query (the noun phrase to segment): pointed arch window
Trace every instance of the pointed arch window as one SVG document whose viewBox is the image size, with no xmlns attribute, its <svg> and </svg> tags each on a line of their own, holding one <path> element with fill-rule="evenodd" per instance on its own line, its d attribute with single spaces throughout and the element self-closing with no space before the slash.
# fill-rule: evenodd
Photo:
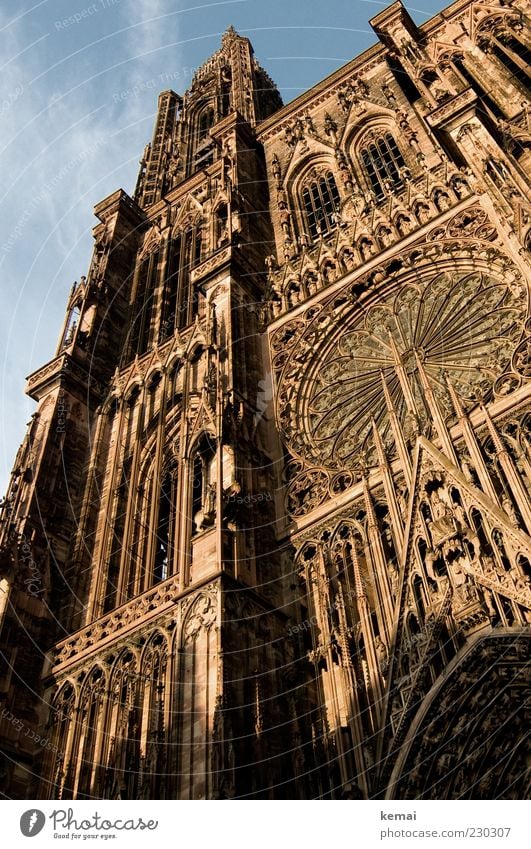
<svg viewBox="0 0 531 849">
<path fill-rule="evenodd" d="M 509 73 L 514 77 L 527 89 L 531 91 L 531 50 L 522 42 L 507 27 L 488 36 L 485 46 L 486 50 L 496 57 Z"/>
<path fill-rule="evenodd" d="M 169 392 L 166 403 L 166 409 L 168 413 L 181 399 L 183 386 L 183 376 L 181 367 L 181 363 L 177 362 L 173 367 L 170 373 Z"/>
<path fill-rule="evenodd" d="M 119 590 L 120 567 L 123 549 L 123 543 L 127 511 L 130 476 L 130 459 L 125 462 L 121 472 L 120 480 L 116 492 L 116 509 L 112 532 L 104 593 L 102 601 L 102 613 L 105 614 L 120 605 Z"/>
<path fill-rule="evenodd" d="M 158 519 L 153 576 L 153 582 L 157 583 L 164 580 L 171 574 L 172 558 L 172 539 L 174 531 L 175 512 L 174 507 L 174 477 L 169 469 L 165 474 L 160 488 L 158 512 Z"/>
<path fill-rule="evenodd" d="M 99 730 L 99 720 L 104 703 L 105 677 L 100 667 L 96 666 L 90 674 L 84 685 L 84 692 L 80 706 L 82 719 L 78 746 L 79 758 L 77 765 L 78 773 L 78 779 L 77 794 L 78 798 L 88 798 L 98 794 L 98 768 L 95 757 L 97 747 Z"/>
<path fill-rule="evenodd" d="M 131 598 L 142 590 L 145 576 L 145 565 L 148 559 L 146 555 L 148 540 L 149 505 L 151 501 L 150 496 L 150 480 L 137 487 L 136 497 L 133 502 L 132 523 L 133 530 L 127 579 L 126 597 Z"/>
<path fill-rule="evenodd" d="M 198 311 L 198 293 L 191 283 L 191 271 L 201 261 L 202 245 L 202 229 L 197 224 L 176 235 L 170 244 L 166 275 L 159 338 L 163 341 L 173 335 L 174 329 L 181 329 L 193 322 Z"/>
<path fill-rule="evenodd" d="M 330 170 L 325 173 L 313 179 L 305 185 L 302 192 L 303 208 L 308 229 L 312 240 L 328 232 L 337 224 L 336 218 L 340 203 L 339 195 L 334 177 Z"/>
<path fill-rule="evenodd" d="M 213 107 L 207 106 L 200 112 L 198 120 L 197 138 L 199 145 L 207 136 L 210 129 L 214 122 L 214 112 Z"/>
<path fill-rule="evenodd" d="M 223 203 L 218 206 L 215 212 L 215 247 L 218 248 L 227 243 L 229 239 L 228 226 L 228 209 L 227 204 Z"/>
<path fill-rule="evenodd" d="M 68 765 L 64 765 L 64 753 L 66 749 L 69 731 L 74 718 L 75 698 L 75 691 L 68 681 L 60 690 L 54 700 L 50 719 L 53 729 L 53 745 L 50 750 L 52 754 L 50 768 L 50 773 L 52 780 L 52 798 L 68 798 L 68 794 L 71 790 L 70 785 L 75 767 L 75 760 L 72 756 Z"/>
<path fill-rule="evenodd" d="M 229 65 L 222 70 L 221 85 L 220 110 L 223 117 L 229 114 L 231 97 L 232 72 Z"/>
<path fill-rule="evenodd" d="M 63 336 L 59 350 L 61 350 L 72 342 L 74 338 L 77 327 L 78 329 L 81 314 L 80 307 L 77 305 L 72 307 L 69 311 Z"/>
<path fill-rule="evenodd" d="M 140 355 L 146 352 L 150 341 L 150 337 L 153 301 L 157 283 L 159 251 L 155 250 L 141 261 L 138 272 L 131 332 L 131 344 L 132 352 Z"/>
<path fill-rule="evenodd" d="M 413 581 L 412 587 L 419 620 L 424 622 L 426 609 L 426 599 L 424 587 L 422 579 L 419 575 L 416 575 Z"/>
<path fill-rule="evenodd" d="M 403 183 L 401 172 L 405 167 L 405 162 L 398 146 L 392 134 L 387 132 L 373 139 L 361 149 L 361 158 L 372 189 L 378 200 L 384 199 L 386 192 L 386 188 L 390 184 L 392 188 L 400 188 Z"/>
<path fill-rule="evenodd" d="M 195 157 L 194 166 L 197 168 L 204 168 L 211 164 L 214 158 L 214 147 L 212 139 L 209 138 L 209 132 L 215 121 L 215 115 L 213 106 L 206 104 L 199 112 L 197 116 L 195 128 Z"/>
</svg>

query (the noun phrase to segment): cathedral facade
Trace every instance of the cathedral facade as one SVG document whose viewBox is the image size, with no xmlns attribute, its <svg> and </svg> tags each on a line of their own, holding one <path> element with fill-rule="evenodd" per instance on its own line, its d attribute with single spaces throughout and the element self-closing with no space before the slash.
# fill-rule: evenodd
<svg viewBox="0 0 531 849">
<path fill-rule="evenodd" d="M 524 799 L 531 612 L 531 111 L 531 17 L 527 0 L 459 0 L 419 28 L 398 1 L 370 20 L 378 42 L 286 107 L 246 39 L 229 27 L 218 50 L 196 73 L 186 94 L 161 93 L 152 141 L 144 151 L 134 197 L 119 189 L 97 205 L 91 268 L 72 289 L 55 357 L 28 377 L 27 392 L 37 402 L 2 505 L 0 538 L 1 758 L 2 789 L 7 798 Z"/>
</svg>

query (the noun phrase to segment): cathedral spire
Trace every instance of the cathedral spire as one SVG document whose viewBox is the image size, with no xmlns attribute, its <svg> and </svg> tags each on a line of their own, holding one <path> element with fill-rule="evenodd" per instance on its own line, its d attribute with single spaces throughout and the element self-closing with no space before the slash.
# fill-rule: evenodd
<svg viewBox="0 0 531 849">
<path fill-rule="evenodd" d="M 252 127 L 282 106 L 282 102 L 275 84 L 256 60 L 250 40 L 238 34 L 231 24 L 222 35 L 220 48 L 196 70 L 189 88 L 182 97 L 171 91 L 163 92 L 159 98 L 158 111 L 151 144 L 147 146 L 142 159 L 135 197 L 142 206 L 151 206 L 185 179 L 200 170 L 207 168 L 220 158 L 222 151 L 214 129 L 232 113 Z"/>
<path fill-rule="evenodd" d="M 232 24 L 230 24 L 225 31 L 222 36 L 222 47 L 224 48 L 232 43 L 236 38 L 240 37 L 238 33 Z"/>
</svg>

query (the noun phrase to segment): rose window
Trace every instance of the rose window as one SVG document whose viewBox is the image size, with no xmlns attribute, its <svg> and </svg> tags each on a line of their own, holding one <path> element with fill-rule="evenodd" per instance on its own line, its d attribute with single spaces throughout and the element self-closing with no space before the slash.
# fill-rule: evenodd
<svg viewBox="0 0 531 849">
<path fill-rule="evenodd" d="M 527 308 L 527 295 L 524 287 L 515 282 L 510 286 L 481 272 L 459 277 L 446 273 L 439 274 L 426 285 L 408 283 L 398 292 L 344 322 L 343 330 L 324 334 L 302 380 L 294 405 L 298 421 L 302 424 L 294 438 L 295 453 L 311 464 L 332 470 L 355 468 L 374 459 L 372 420 L 376 422 L 387 450 L 392 454 L 394 441 L 384 390 L 386 386 L 406 438 L 420 429 L 425 433 L 432 420 L 429 398 L 423 386 L 419 363 L 445 416 L 454 414 L 445 382 L 449 379 L 468 408 L 489 396 L 496 380 L 507 368 L 521 336 Z"/>
</svg>

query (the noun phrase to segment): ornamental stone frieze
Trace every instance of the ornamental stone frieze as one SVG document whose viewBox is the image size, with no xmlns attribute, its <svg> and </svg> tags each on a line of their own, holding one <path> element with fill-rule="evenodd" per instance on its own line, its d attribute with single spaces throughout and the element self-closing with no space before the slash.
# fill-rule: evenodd
<svg viewBox="0 0 531 849">
<path fill-rule="evenodd" d="M 54 675 L 64 675 L 70 667 L 97 655 L 114 643 L 133 639 L 147 628 L 175 626 L 177 622 L 186 619 L 184 635 L 185 641 L 190 641 L 201 627 L 211 627 L 216 617 L 214 601 L 215 597 L 216 584 L 207 585 L 198 591 L 185 593 L 180 589 L 178 577 L 173 577 L 117 609 L 112 614 L 102 617 L 81 630 L 70 638 L 57 644 L 54 649 L 52 659 L 52 670 Z"/>
<path fill-rule="evenodd" d="M 469 411 L 487 398 L 520 388 L 527 349 L 528 290 L 520 272 L 507 254 L 490 241 L 496 233 L 483 210 L 468 208 L 442 227 L 431 230 L 426 241 L 387 261 L 388 266 L 364 276 L 321 300 L 270 332 L 270 344 L 277 391 L 277 415 L 281 432 L 294 459 L 290 467 L 290 509 L 296 514 L 320 503 L 331 485 L 330 496 L 366 464 L 374 465 L 373 420 L 381 433 L 386 452 L 391 456 L 396 452 L 389 403 L 407 438 L 428 428 L 432 417 L 424 382 L 427 378 L 445 416 L 453 412 L 446 385 L 450 380 Z M 298 495 L 310 488 L 312 495 Z"/>
<path fill-rule="evenodd" d="M 274 257 L 267 257 L 269 296 L 265 303 L 266 312 L 273 320 L 288 310 L 307 300 L 336 280 L 369 263 L 373 263 L 377 255 L 410 234 L 425 227 L 426 223 L 437 218 L 448 209 L 458 206 L 465 196 L 470 196 L 472 175 L 456 171 L 445 178 L 435 181 L 428 196 L 421 185 L 416 190 L 413 184 L 405 188 L 406 196 L 390 200 L 391 212 L 369 207 L 358 190 L 341 205 L 341 228 L 331 236 L 325 233 L 315 245 L 301 243 L 302 251 L 297 251 L 278 264 Z M 487 225 L 484 233 L 478 222 L 477 235 L 491 240 L 495 233 L 494 225 Z M 439 228 L 434 228 L 430 238 L 436 239 L 438 234 L 450 235 L 442 224 Z M 456 232 L 460 235 L 470 235 L 459 231 L 459 219 L 456 223 Z M 360 225 L 360 215 L 364 221 Z"/>
</svg>

